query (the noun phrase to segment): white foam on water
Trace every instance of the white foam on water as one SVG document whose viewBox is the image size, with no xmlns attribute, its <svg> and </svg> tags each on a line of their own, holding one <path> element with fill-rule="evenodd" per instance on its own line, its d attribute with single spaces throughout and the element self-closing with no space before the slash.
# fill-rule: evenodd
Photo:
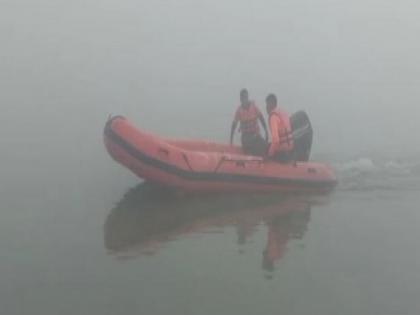
<svg viewBox="0 0 420 315">
<path fill-rule="evenodd" d="M 372 172 L 377 171 L 378 168 L 370 158 L 358 158 L 360 159 L 352 160 L 347 162 L 341 163 L 336 164 L 335 167 L 339 172 Z"/>
<path fill-rule="evenodd" d="M 420 163 L 416 162 L 415 163 L 396 159 L 381 161 L 377 161 L 368 157 L 362 157 L 348 161 L 334 164 L 333 166 L 336 172 L 339 182 L 338 189 L 343 190 L 363 191 L 382 190 L 414 189 L 420 187 L 420 179 L 419 175 Z"/>
</svg>

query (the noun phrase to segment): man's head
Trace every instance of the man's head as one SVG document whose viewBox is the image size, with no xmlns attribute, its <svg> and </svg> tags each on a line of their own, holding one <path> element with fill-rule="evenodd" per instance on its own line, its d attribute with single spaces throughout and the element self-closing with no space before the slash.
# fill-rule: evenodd
<svg viewBox="0 0 420 315">
<path fill-rule="evenodd" d="M 273 94 L 269 94 L 266 98 L 266 109 L 268 114 L 272 112 L 277 106 L 277 99 L 275 95 Z"/>
<path fill-rule="evenodd" d="M 240 92 L 240 101 L 242 105 L 245 105 L 249 103 L 249 99 L 248 90 L 246 89 L 242 89 Z"/>
</svg>

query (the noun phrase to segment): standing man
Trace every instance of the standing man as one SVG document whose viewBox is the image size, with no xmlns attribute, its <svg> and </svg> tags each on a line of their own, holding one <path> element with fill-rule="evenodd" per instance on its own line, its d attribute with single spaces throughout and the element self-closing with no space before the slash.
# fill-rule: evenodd
<svg viewBox="0 0 420 315">
<path fill-rule="evenodd" d="M 230 144 L 232 145 L 235 131 L 236 131 L 238 123 L 240 124 L 241 140 L 243 150 L 245 154 L 261 156 L 265 154 L 267 145 L 268 135 L 267 127 L 262 114 L 253 101 L 249 100 L 248 92 L 245 88 L 240 91 L 240 105 L 236 112 L 235 117 L 232 123 L 230 140 Z M 265 140 L 261 137 L 258 122 L 259 120 L 264 129 L 265 133 Z"/>
<path fill-rule="evenodd" d="M 294 147 L 294 142 L 292 134 L 292 130 L 289 115 L 284 111 L 277 109 L 277 97 L 273 94 L 269 94 L 266 99 L 266 108 L 268 116 L 269 128 L 270 128 L 271 136 L 272 141 L 268 151 L 268 157 L 277 160 L 281 162 L 287 162 L 291 160 Z"/>
</svg>

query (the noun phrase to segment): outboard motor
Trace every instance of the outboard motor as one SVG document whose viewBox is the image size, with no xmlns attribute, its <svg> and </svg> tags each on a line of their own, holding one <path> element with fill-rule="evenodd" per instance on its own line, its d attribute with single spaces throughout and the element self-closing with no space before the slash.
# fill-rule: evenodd
<svg viewBox="0 0 420 315">
<path fill-rule="evenodd" d="M 303 111 L 298 111 L 290 117 L 291 126 L 292 130 L 292 136 L 294 140 L 294 151 L 293 155 L 295 161 L 308 161 L 310 156 L 312 144 L 313 135 L 313 131 L 308 115 Z"/>
</svg>

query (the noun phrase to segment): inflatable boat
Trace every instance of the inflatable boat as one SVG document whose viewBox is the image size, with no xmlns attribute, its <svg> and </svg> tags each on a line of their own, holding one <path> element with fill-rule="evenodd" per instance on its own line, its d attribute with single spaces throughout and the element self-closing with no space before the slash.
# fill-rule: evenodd
<svg viewBox="0 0 420 315">
<path fill-rule="evenodd" d="M 291 116 L 291 122 L 295 146 L 294 159 L 289 163 L 282 163 L 244 154 L 240 147 L 227 145 L 204 141 L 191 141 L 167 139 L 145 132 L 137 128 L 122 116 L 114 116 L 107 121 L 104 131 L 104 140 L 107 150 L 113 159 L 127 168 L 142 179 L 167 187 L 186 192 L 266 192 L 281 191 L 326 192 L 332 189 L 336 184 L 336 178 L 332 170 L 329 166 L 320 163 L 308 162 L 312 141 L 312 130 L 309 120 L 304 112 L 299 112 Z"/>
</svg>

